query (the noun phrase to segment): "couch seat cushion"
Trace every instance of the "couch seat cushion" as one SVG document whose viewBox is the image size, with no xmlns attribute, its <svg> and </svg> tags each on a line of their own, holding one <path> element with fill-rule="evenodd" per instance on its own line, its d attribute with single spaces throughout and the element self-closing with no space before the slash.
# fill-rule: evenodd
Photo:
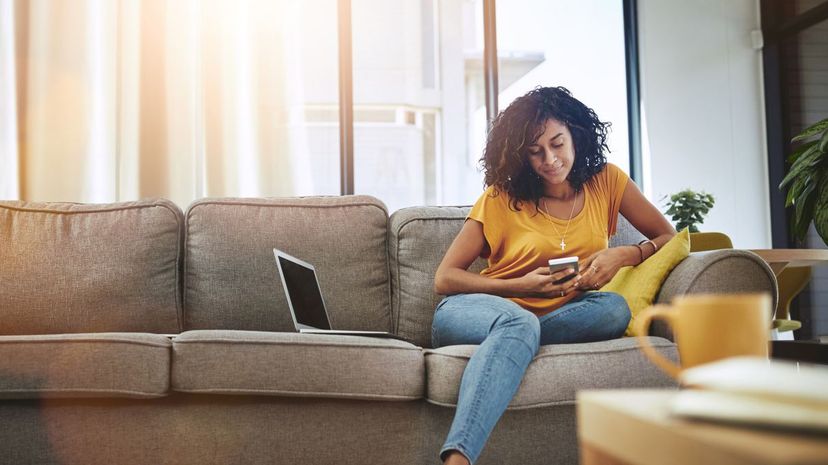
<svg viewBox="0 0 828 465">
<path fill-rule="evenodd" d="M 635 338 L 625 338 L 608 341 L 589 343 L 542 346 L 529 367 L 517 392 L 508 409 L 522 409 L 575 403 L 575 392 L 584 389 L 676 387 L 676 383 L 647 360 L 639 350 Z M 427 387 L 426 399 L 432 403 L 444 406 L 456 406 L 461 377 L 470 357 L 478 345 L 456 345 L 426 351 L 425 358 L 427 377 Z M 674 344 L 666 339 L 651 337 L 651 342 L 656 349 L 673 361 L 677 361 L 677 352 Z"/>
<path fill-rule="evenodd" d="M 32 336 L 0 336 L 0 399 L 107 397 L 151 398 L 163 396 L 168 392 L 169 384 L 171 341 L 163 335 L 135 333 L 97 333 L 89 334 L 36 335 Z"/>
<path fill-rule="evenodd" d="M 357 336 L 315 335 L 291 333 L 220 330 L 196 330 L 183 333 L 173 341 L 172 390 L 196 393 L 265 395 L 393 400 L 410 400 L 422 398 L 424 393 L 424 366 L 422 350 L 418 347 L 399 340 Z"/>
</svg>

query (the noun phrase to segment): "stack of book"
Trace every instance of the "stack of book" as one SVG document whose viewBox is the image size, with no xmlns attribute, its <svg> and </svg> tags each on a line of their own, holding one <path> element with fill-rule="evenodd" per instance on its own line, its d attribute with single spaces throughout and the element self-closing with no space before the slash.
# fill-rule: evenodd
<svg viewBox="0 0 828 465">
<path fill-rule="evenodd" d="M 683 370 L 680 380 L 684 389 L 676 396 L 671 406 L 671 414 L 683 417 L 768 427 L 828 432 L 828 367 L 748 357 L 738 357 Z"/>
</svg>

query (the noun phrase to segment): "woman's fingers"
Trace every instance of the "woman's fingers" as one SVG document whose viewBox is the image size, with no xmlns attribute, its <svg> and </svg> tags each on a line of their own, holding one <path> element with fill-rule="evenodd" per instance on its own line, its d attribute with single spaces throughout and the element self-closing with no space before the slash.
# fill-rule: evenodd
<svg viewBox="0 0 828 465">
<path fill-rule="evenodd" d="M 575 272 L 574 268 L 569 268 L 561 270 L 555 272 L 550 275 L 553 281 L 557 281 L 568 277 L 573 275 Z"/>
<path fill-rule="evenodd" d="M 581 274 L 582 279 L 581 280 L 582 283 L 590 283 L 594 279 L 598 269 L 594 264 L 587 265 L 582 271 Z"/>
<path fill-rule="evenodd" d="M 586 290 L 591 289 L 595 289 L 601 286 L 605 278 L 596 268 L 590 268 L 582 274 L 583 278 L 580 282 L 580 288 Z"/>
</svg>

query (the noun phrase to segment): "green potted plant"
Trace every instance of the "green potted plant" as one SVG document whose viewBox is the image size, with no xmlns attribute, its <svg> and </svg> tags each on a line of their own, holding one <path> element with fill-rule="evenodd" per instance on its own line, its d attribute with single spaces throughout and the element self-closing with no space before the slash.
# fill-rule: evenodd
<svg viewBox="0 0 828 465">
<path fill-rule="evenodd" d="M 689 227 L 689 232 L 694 233 L 700 232 L 696 224 L 702 224 L 705 216 L 713 206 L 715 201 L 713 195 L 702 192 L 696 192 L 690 189 L 686 189 L 675 194 L 671 195 L 668 202 L 666 202 L 667 209 L 664 213 L 670 216 L 675 225 L 677 232 Z"/>
<path fill-rule="evenodd" d="M 794 207 L 794 212 L 791 227 L 794 237 L 800 241 L 804 239 L 810 224 L 813 220 L 816 229 L 823 241 L 828 245 L 828 155 L 828 117 L 807 128 L 801 133 L 792 139 L 792 142 L 803 142 L 787 157 L 787 162 L 791 164 L 788 173 L 779 185 L 781 191 L 787 186 L 786 207 Z"/>
</svg>

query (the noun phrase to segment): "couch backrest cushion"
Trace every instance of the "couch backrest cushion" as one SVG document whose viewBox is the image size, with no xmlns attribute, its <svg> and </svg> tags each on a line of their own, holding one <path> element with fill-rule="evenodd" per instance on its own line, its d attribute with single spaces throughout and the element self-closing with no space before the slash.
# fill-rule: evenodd
<svg viewBox="0 0 828 465">
<path fill-rule="evenodd" d="M 389 222 L 389 250 L 391 269 L 392 295 L 392 312 L 394 324 L 394 332 L 423 347 L 431 347 L 431 326 L 435 308 L 443 297 L 434 292 L 434 275 L 439 264 L 451 243 L 462 227 L 470 207 L 414 207 L 399 210 L 392 215 Z M 470 267 L 470 271 L 479 272 L 486 266 L 486 260 L 478 258 Z"/>
<path fill-rule="evenodd" d="M 392 302 L 392 315 L 395 332 L 424 347 L 431 347 L 431 328 L 434 310 L 442 297 L 433 292 L 434 273 L 451 243 L 462 227 L 470 207 L 415 207 L 400 210 L 391 215 L 389 223 L 389 252 L 391 268 Z M 641 235 L 620 215 L 617 232 L 611 240 L 611 246 L 635 243 Z M 485 268 L 486 260 L 479 258 L 470 266 L 470 271 L 478 272 Z"/>
<path fill-rule="evenodd" d="M 609 239 L 609 247 L 614 247 L 618 246 L 636 244 L 647 238 L 637 230 L 624 216 L 619 214 L 616 230 L 616 234 Z"/>
<path fill-rule="evenodd" d="M 184 293 L 184 329 L 222 329 L 276 331 L 290 331 L 294 329 L 272 250 L 277 248 L 315 266 L 332 325 L 336 329 L 389 330 L 391 326 L 389 276 L 387 256 L 387 210 L 379 200 L 369 196 L 345 196 L 269 199 L 204 199 L 191 204 L 186 215 Z"/>
<path fill-rule="evenodd" d="M 180 302 L 179 261 L 183 230 L 183 214 L 175 204 L 163 199 L 149 199 L 140 201 L 106 204 L 0 202 L 0 334 L 39 334 L 97 332 L 142 332 L 175 333 L 179 331 Z"/>
</svg>

